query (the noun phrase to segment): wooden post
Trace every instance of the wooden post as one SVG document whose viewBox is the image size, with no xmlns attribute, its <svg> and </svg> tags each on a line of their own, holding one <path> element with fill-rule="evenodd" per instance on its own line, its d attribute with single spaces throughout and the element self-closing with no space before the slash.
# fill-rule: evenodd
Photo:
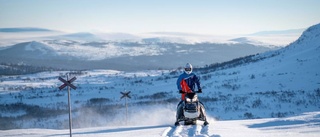
<svg viewBox="0 0 320 137">
<path fill-rule="evenodd" d="M 71 108 L 70 93 L 70 86 L 68 86 L 68 99 L 69 113 L 69 127 L 70 137 L 72 137 L 72 121 Z M 67 82 L 68 80 L 68 73 L 67 75 Z"/>
<path fill-rule="evenodd" d="M 71 104 L 70 89 L 70 87 L 75 90 L 77 88 L 72 84 L 71 83 L 76 80 L 76 77 L 73 77 L 73 78 L 69 80 L 68 75 L 67 73 L 67 80 L 62 79 L 64 78 L 59 77 L 58 79 L 62 82 L 65 83 L 58 88 L 61 90 L 67 86 L 68 94 L 68 100 L 69 116 L 69 127 L 70 137 L 72 137 L 72 118 L 71 111 L 72 113 Z"/>
<path fill-rule="evenodd" d="M 131 91 L 127 91 L 129 92 L 119 92 L 122 94 L 121 99 L 124 98 L 125 98 L 126 114 L 126 126 L 128 122 L 127 123 L 128 115 L 128 109 L 127 98 L 131 98 L 131 96 L 129 95 Z"/>
</svg>

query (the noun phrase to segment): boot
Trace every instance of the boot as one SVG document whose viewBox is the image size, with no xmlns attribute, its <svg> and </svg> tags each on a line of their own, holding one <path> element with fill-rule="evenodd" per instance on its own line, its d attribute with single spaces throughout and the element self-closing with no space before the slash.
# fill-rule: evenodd
<svg viewBox="0 0 320 137">
<path fill-rule="evenodd" d="M 203 125 L 206 126 L 209 124 L 206 120 Z"/>
<path fill-rule="evenodd" d="M 179 126 L 180 124 L 177 120 L 175 123 L 175 126 Z"/>
</svg>

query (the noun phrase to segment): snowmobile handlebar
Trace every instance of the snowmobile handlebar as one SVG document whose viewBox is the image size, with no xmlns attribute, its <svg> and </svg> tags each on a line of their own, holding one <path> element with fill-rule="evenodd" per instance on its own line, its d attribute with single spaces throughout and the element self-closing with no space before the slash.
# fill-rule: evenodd
<svg viewBox="0 0 320 137">
<path fill-rule="evenodd" d="M 192 91 L 191 93 L 202 93 L 202 91 L 198 91 L 200 90 L 196 91 Z M 177 92 L 181 93 L 179 94 L 187 93 L 189 93 L 181 90 Z"/>
</svg>

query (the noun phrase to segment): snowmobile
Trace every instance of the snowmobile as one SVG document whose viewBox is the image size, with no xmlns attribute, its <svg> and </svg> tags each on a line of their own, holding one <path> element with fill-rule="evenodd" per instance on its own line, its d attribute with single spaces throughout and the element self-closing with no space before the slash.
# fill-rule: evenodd
<svg viewBox="0 0 320 137">
<path fill-rule="evenodd" d="M 179 122 L 184 121 L 184 125 L 195 125 L 197 120 L 205 121 L 204 122 L 204 126 L 208 125 L 209 124 L 206 120 L 205 112 L 203 104 L 198 100 L 198 97 L 195 91 L 191 93 L 185 93 L 185 100 L 182 102 L 181 102 L 183 106 L 182 108 L 183 110 L 182 118 L 178 120 L 175 124 L 176 126 L 179 125 Z M 199 93 L 201 92 L 196 92 Z"/>
</svg>

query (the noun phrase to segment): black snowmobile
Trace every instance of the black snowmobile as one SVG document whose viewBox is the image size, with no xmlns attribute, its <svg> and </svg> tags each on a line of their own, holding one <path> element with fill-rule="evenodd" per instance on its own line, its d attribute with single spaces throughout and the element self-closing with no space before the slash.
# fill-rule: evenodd
<svg viewBox="0 0 320 137">
<path fill-rule="evenodd" d="M 178 106 L 179 106 L 181 102 L 182 107 L 181 107 L 182 109 L 180 113 L 182 112 L 182 116 L 178 116 L 180 117 L 175 124 L 176 126 L 181 124 L 178 122 L 184 121 L 184 125 L 195 125 L 197 120 L 205 121 L 204 122 L 204 124 L 205 126 L 209 124 L 206 119 L 205 110 L 204 106 L 198 99 L 196 92 L 193 92 L 191 93 L 186 93 L 184 101 L 180 102 Z M 199 92 L 197 92 L 197 93 L 201 93 Z M 176 108 L 179 109 L 179 108 L 180 107 Z"/>
</svg>

